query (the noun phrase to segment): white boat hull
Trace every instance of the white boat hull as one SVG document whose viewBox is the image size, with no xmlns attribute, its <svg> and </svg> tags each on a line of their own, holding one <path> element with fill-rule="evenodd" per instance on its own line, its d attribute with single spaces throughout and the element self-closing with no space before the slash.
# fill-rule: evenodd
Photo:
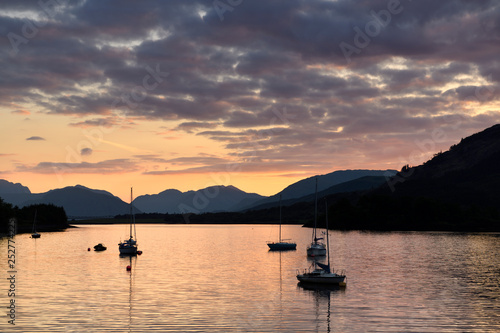
<svg viewBox="0 0 500 333">
<path fill-rule="evenodd" d="M 324 246 L 324 245 L 317 243 L 313 243 L 307 250 L 307 255 L 311 257 L 322 256 L 326 256 L 326 249 Z"/>
</svg>

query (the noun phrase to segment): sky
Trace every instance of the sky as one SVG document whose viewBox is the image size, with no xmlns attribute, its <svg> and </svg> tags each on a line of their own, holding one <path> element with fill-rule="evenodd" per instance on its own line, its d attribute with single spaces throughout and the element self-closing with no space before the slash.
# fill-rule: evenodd
<svg viewBox="0 0 500 333">
<path fill-rule="evenodd" d="M 344 169 L 400 169 L 404 165 L 418 165 L 464 138 L 499 122 L 500 62 L 500 2 L 483 0 L 358 0 L 306 0 L 266 1 L 255 0 L 145 1 L 3 0 L 0 5 L 0 178 L 27 186 L 34 194 L 77 184 L 108 191 L 127 201 L 131 185 L 136 195 L 155 194 L 167 189 L 196 190 L 215 185 L 233 185 L 244 191 L 270 196 L 300 179 Z"/>
</svg>

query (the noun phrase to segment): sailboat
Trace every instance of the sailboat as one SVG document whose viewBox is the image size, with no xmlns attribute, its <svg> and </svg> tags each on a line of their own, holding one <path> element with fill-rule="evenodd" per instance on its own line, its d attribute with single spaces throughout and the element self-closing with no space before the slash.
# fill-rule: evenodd
<svg viewBox="0 0 500 333">
<path fill-rule="evenodd" d="M 322 264 L 315 261 L 314 266 L 315 269 L 311 272 L 305 272 L 296 276 L 300 283 L 313 284 L 317 284 L 321 285 L 325 284 L 334 285 L 339 285 L 344 286 L 346 277 L 345 272 L 337 273 L 330 269 L 330 257 L 329 244 L 328 221 L 328 205 L 326 205 L 326 215 L 327 247 L 328 253 L 327 260 L 327 264 Z"/>
<path fill-rule="evenodd" d="M 36 220 L 37 210 L 35 210 L 35 214 L 34 218 L 33 227 L 31 238 L 40 238 L 41 236 L 36 230 Z"/>
<path fill-rule="evenodd" d="M 282 224 L 281 203 L 281 195 L 280 193 L 279 208 L 280 215 L 279 234 L 279 241 L 277 242 L 268 242 L 267 244 L 270 250 L 274 251 L 295 250 L 296 248 L 296 243 L 292 242 L 288 242 L 281 238 L 282 233 L 281 232 Z"/>
<path fill-rule="evenodd" d="M 131 189 L 131 193 L 130 212 L 131 216 L 130 227 L 130 234 L 129 239 L 119 243 L 119 251 L 121 255 L 137 255 L 137 244 L 136 240 L 133 239 L 132 230 L 132 225 L 134 225 L 134 235 L 135 233 L 135 217 L 133 212 L 133 208 L 132 201 L 133 201 L 132 188 Z"/>
<path fill-rule="evenodd" d="M 323 238 L 318 238 L 317 235 L 317 183 L 318 181 L 316 176 L 315 200 L 315 206 L 314 223 L 314 227 L 312 235 L 313 239 L 310 245 L 307 249 L 307 254 L 309 257 L 324 256 L 326 255 L 326 249 L 324 243 L 320 242 Z"/>
</svg>

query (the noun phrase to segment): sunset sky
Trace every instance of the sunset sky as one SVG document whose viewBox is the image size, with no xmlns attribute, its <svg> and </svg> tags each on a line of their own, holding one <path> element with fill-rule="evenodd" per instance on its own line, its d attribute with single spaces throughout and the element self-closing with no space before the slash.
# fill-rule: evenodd
<svg viewBox="0 0 500 333">
<path fill-rule="evenodd" d="M 135 195 L 154 194 L 167 189 L 195 190 L 214 185 L 233 185 L 244 191 L 270 195 L 303 178 L 345 169 L 400 169 L 404 164 L 417 165 L 468 136 L 500 122 L 499 106 L 500 78 L 500 2 L 483 0 L 384 0 L 346 1 L 293 0 L 279 1 L 234 0 L 131 1 L 11 0 L 0 2 L 0 105 L 1 123 L 0 178 L 27 186 L 35 193 L 77 184 L 108 191 L 128 201 L 129 188 L 133 185 Z"/>
</svg>

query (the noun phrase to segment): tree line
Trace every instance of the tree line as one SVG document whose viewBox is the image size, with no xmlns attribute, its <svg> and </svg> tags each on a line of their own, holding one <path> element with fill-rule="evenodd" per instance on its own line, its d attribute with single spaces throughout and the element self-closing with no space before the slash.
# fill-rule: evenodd
<svg viewBox="0 0 500 333">
<path fill-rule="evenodd" d="M 50 231 L 66 229 L 69 225 L 66 213 L 63 207 L 59 207 L 52 204 L 36 204 L 20 208 L 4 201 L 1 197 L 0 199 L 0 234 L 8 234 L 8 228 L 10 218 L 16 218 L 16 227 L 17 233 L 24 233 L 33 231 L 32 230 L 36 212 L 36 221 L 37 231 Z"/>
</svg>

